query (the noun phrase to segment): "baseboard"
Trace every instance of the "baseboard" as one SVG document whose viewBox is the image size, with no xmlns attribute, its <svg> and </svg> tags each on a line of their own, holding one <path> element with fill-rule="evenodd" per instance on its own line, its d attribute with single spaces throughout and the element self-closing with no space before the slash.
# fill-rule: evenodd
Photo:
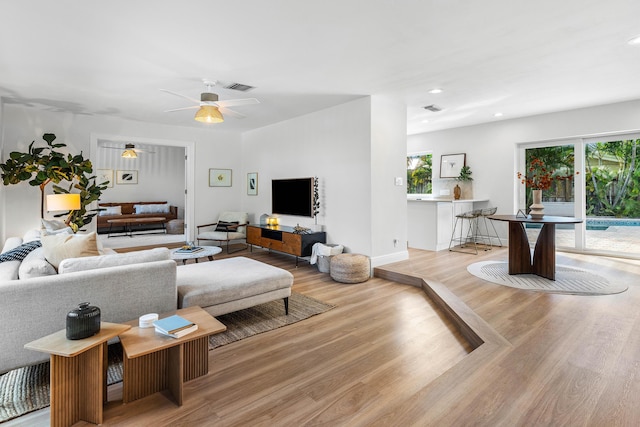
<svg viewBox="0 0 640 427">
<path fill-rule="evenodd" d="M 396 262 L 403 261 L 409 259 L 409 254 L 407 249 L 402 251 L 398 252 L 381 256 L 371 257 L 371 265 L 372 269 L 379 266 Z"/>
</svg>

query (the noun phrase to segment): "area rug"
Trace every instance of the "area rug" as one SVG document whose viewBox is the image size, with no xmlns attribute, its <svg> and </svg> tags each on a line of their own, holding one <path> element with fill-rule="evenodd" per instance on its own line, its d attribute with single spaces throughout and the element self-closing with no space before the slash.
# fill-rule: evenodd
<svg viewBox="0 0 640 427">
<path fill-rule="evenodd" d="M 284 315 L 284 305 L 282 300 L 274 301 L 243 310 L 216 317 L 227 326 L 227 331 L 211 336 L 209 348 L 213 349 L 251 336 L 292 324 L 327 311 L 336 307 L 298 293 L 292 293 L 289 299 L 289 315 Z M 41 364 L 16 369 L 0 376 L 0 423 L 49 406 L 49 361 Z M 118 344 L 109 345 L 109 365 L 107 373 L 107 381 L 109 385 L 120 382 L 122 378 L 122 347 Z"/>
<path fill-rule="evenodd" d="M 556 265 L 556 280 L 552 280 L 531 274 L 508 275 L 508 262 L 485 261 L 472 264 L 467 267 L 468 272 L 475 276 L 493 283 L 510 287 L 527 290 L 562 294 L 583 295 L 604 295 L 624 292 L 629 287 L 625 284 L 619 283 L 612 283 L 607 279 L 588 271 L 572 267 Z"/>
<path fill-rule="evenodd" d="M 39 364 L 16 369 L 8 372 L 0 376 L 0 423 L 49 406 L 49 381 L 50 377 L 49 362 Z M 122 346 L 117 343 L 108 346 L 108 359 L 109 365 L 107 373 L 107 383 L 111 385 L 121 381 L 122 375 Z"/>
<path fill-rule="evenodd" d="M 331 305 L 298 293 L 292 293 L 289 299 L 289 315 L 285 315 L 283 300 L 278 300 L 235 312 L 216 317 L 221 322 L 228 328 L 225 332 L 211 336 L 209 340 L 209 348 L 213 349 L 245 338 L 292 324 L 327 311 L 335 307 Z"/>
</svg>

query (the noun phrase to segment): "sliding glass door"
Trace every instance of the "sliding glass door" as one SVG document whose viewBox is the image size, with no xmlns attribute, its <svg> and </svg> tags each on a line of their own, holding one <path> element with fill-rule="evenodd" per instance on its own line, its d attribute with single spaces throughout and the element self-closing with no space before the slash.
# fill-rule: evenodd
<svg viewBox="0 0 640 427">
<path fill-rule="evenodd" d="M 581 225 L 558 227 L 556 231 L 556 247 L 616 256 L 640 258 L 640 133 L 566 141 L 554 144 L 542 144 L 521 146 L 520 170 L 531 172 L 533 166 L 543 163 L 548 177 L 548 188 L 544 189 L 542 201 L 546 215 L 569 216 L 586 219 Z M 520 185 L 519 207 L 528 213 L 528 208 L 531 204 L 531 187 Z M 537 238 L 537 229 L 533 227 L 527 230 L 531 240 Z"/>
<path fill-rule="evenodd" d="M 601 252 L 611 252 L 634 256 L 640 255 L 640 174 L 639 155 L 640 135 L 628 135 L 622 138 L 599 138 L 585 141 L 585 203 L 587 220 L 585 235 L 585 249 Z"/>
</svg>

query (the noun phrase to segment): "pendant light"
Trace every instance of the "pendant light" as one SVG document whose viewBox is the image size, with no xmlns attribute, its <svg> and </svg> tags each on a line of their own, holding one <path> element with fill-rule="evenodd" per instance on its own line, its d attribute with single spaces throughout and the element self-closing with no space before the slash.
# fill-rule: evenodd
<svg viewBox="0 0 640 427">
<path fill-rule="evenodd" d="M 220 123 L 224 121 L 224 119 L 217 106 L 203 105 L 199 109 L 196 113 L 195 120 L 204 123 Z"/>
<path fill-rule="evenodd" d="M 132 144 L 125 144 L 125 149 L 121 155 L 122 158 L 133 159 L 137 158 L 138 157 L 136 152 L 134 149 L 135 146 Z"/>
</svg>

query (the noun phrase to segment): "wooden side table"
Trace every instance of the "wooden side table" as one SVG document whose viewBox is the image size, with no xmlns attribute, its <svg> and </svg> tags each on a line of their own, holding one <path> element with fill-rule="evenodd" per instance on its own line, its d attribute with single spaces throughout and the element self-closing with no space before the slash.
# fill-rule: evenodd
<svg viewBox="0 0 640 427">
<path fill-rule="evenodd" d="M 127 325 L 102 322 L 99 333 L 91 337 L 79 340 L 67 340 L 65 329 L 26 344 L 25 348 L 50 354 L 50 384 L 51 426 L 70 426 L 81 420 L 96 424 L 101 424 L 103 420 L 103 405 L 106 400 L 107 341 L 123 333 L 132 327 Z"/>
<path fill-rule="evenodd" d="M 177 405 L 181 407 L 183 400 L 183 382 L 208 374 L 208 336 L 226 331 L 226 326 L 198 306 L 195 306 L 163 314 L 158 317 L 163 318 L 173 314 L 177 314 L 197 324 L 199 329 L 180 338 L 172 338 L 155 332 L 155 328 L 138 328 L 138 319 L 127 323 L 135 327 L 119 335 L 124 352 L 123 377 L 123 402 L 127 403 L 157 392 L 168 389 Z"/>
</svg>

